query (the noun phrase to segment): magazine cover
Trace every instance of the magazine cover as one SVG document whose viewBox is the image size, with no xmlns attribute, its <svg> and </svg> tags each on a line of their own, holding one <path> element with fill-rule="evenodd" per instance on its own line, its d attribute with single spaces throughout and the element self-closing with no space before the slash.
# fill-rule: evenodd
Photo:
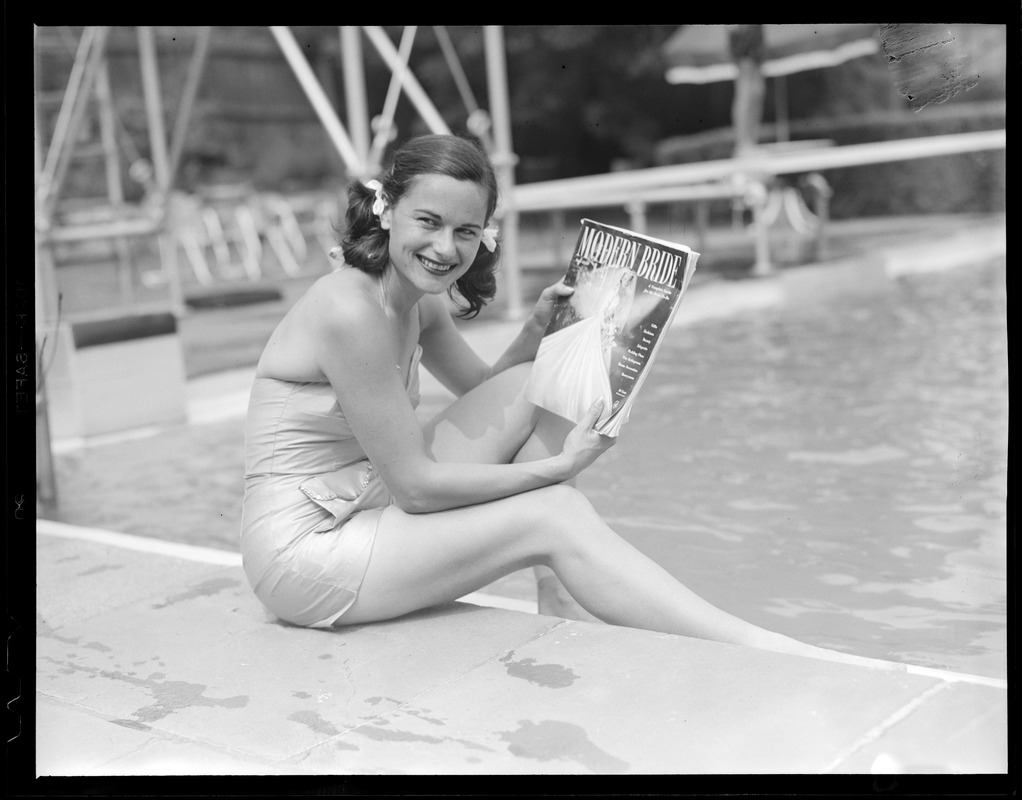
<svg viewBox="0 0 1022 800">
<path fill-rule="evenodd" d="M 573 294 L 558 301 L 539 348 L 526 391 L 528 401 L 575 422 L 580 422 L 594 401 L 604 399 L 604 410 L 594 429 L 603 435 L 616 436 L 627 420 L 637 392 L 676 313 L 700 255 L 684 245 L 659 240 L 628 230 L 585 219 L 563 282 L 576 289 Z"/>
</svg>

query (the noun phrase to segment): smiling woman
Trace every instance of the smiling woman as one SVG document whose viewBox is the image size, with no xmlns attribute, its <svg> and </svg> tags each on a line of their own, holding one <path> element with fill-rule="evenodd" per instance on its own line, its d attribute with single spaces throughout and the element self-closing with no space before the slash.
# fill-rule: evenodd
<svg viewBox="0 0 1022 800">
<path fill-rule="evenodd" d="M 458 256 L 467 259 L 466 269 L 445 289 L 466 302 L 463 316 L 473 316 L 495 295 L 496 283 L 494 273 L 500 254 L 494 231 L 485 227 L 496 209 L 498 194 L 496 177 L 484 152 L 466 140 L 457 137 L 425 136 L 413 140 L 395 154 L 391 168 L 377 181 L 352 184 L 349 190 L 349 205 L 346 216 L 346 238 L 340 249 L 346 263 L 372 274 L 383 274 L 401 243 L 420 246 L 415 256 L 453 265 L 453 258 L 445 258 L 445 253 L 427 252 L 431 244 L 443 249 L 458 245 Z M 438 240 L 427 242 L 423 239 L 435 233 L 450 234 L 449 244 Z M 401 215 L 397 230 L 392 230 L 396 212 Z M 398 212 L 395 205 L 399 199 L 404 200 Z"/>
<path fill-rule="evenodd" d="M 414 296 L 416 290 L 428 294 L 445 291 L 468 271 L 478 255 L 486 219 L 486 194 L 481 186 L 442 175 L 423 175 L 413 184 L 398 207 L 386 205 L 380 216 L 380 228 L 390 233 L 390 263 L 395 267 L 384 275 L 384 281 L 389 282 L 394 295 L 403 287 Z M 436 280 L 424 280 L 424 273 Z"/>
<path fill-rule="evenodd" d="M 540 570 L 540 611 L 819 657 L 881 666 L 876 662 L 812 647 L 745 622 L 702 600 L 610 529 L 572 482 L 615 441 L 592 430 L 601 410 L 598 402 L 578 426 L 526 402 L 523 389 L 556 299 L 574 291 L 560 283 L 545 289 L 518 336 L 492 366 L 484 362 L 461 337 L 442 295 L 450 292 L 466 303 L 463 314 L 473 316 L 493 294 L 500 248 L 488 226 L 498 200 L 493 168 L 477 143 L 455 136 L 426 136 L 405 143 L 380 181 L 350 188 L 343 265 L 315 283 L 283 319 L 271 337 L 257 367 L 246 427 L 246 478 L 241 541 L 245 571 L 259 600 L 282 619 L 303 626 L 326 627 L 384 620 L 464 596 L 509 573 L 531 566 Z M 458 399 L 424 426 L 415 417 L 420 362 Z"/>
</svg>

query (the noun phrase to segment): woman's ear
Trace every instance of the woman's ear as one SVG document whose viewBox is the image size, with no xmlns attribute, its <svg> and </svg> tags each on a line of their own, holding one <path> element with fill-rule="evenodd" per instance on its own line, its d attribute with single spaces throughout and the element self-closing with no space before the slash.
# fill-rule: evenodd
<svg viewBox="0 0 1022 800">
<path fill-rule="evenodd" d="M 391 208 L 388 204 L 380 214 L 380 225 L 383 230 L 390 230 L 391 226 L 392 216 Z"/>
</svg>

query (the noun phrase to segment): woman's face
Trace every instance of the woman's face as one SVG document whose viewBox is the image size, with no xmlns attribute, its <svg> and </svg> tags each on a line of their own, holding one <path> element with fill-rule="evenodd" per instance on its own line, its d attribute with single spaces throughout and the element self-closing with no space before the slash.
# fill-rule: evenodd
<svg viewBox="0 0 1022 800">
<path fill-rule="evenodd" d="M 424 174 L 414 179 L 406 192 L 393 207 L 388 206 L 381 215 L 381 223 L 390 233 L 390 265 L 407 281 L 424 293 L 435 294 L 445 293 L 455 281 L 466 273 L 478 254 L 481 234 L 486 222 L 487 196 L 483 187 L 473 182 L 457 180 L 446 175 Z"/>
</svg>

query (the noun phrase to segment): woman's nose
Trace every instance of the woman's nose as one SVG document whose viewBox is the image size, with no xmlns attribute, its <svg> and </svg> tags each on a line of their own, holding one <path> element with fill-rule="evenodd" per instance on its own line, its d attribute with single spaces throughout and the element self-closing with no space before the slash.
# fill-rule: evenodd
<svg viewBox="0 0 1022 800">
<path fill-rule="evenodd" d="M 452 256 L 455 252 L 454 238 L 453 231 L 446 228 L 440 228 L 433 237 L 433 247 L 437 254 L 446 257 Z"/>
</svg>

